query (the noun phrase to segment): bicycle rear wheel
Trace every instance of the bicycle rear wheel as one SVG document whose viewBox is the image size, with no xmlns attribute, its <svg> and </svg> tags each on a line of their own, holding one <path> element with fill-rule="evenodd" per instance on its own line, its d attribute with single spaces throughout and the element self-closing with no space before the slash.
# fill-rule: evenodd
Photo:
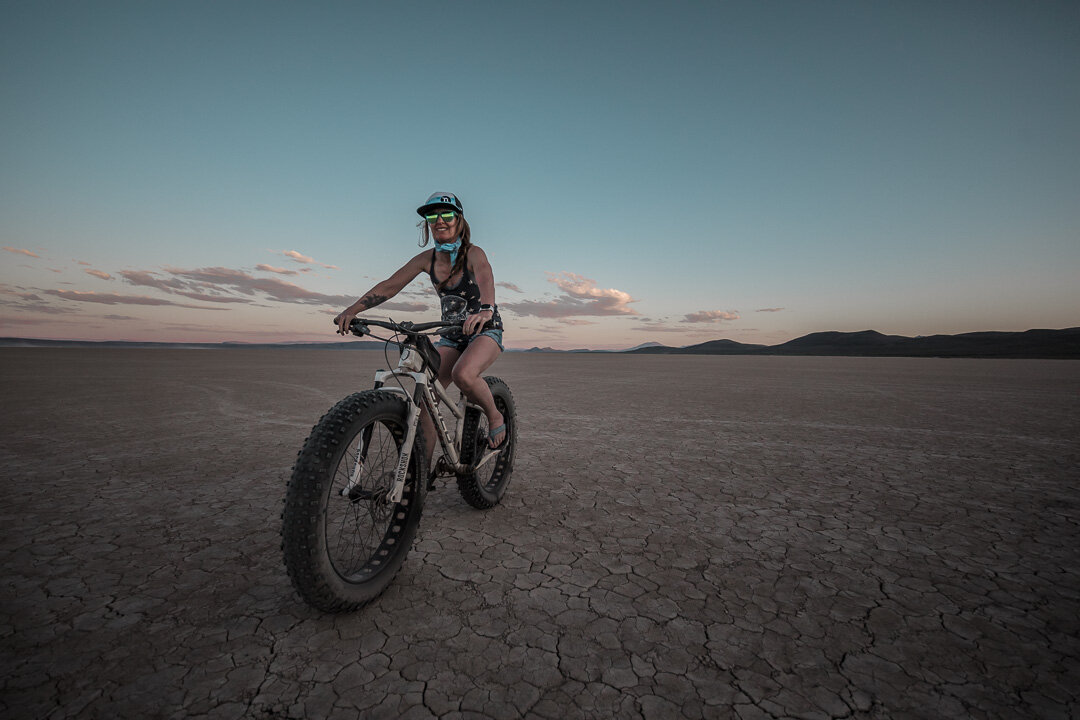
<svg viewBox="0 0 1080 720">
<path fill-rule="evenodd" d="M 406 434 L 408 406 L 404 398 L 394 392 L 374 390 L 351 395 L 334 406 L 314 427 L 298 456 L 287 490 L 282 518 L 282 551 L 291 582 L 303 599 L 317 609 L 328 612 L 352 611 L 370 602 L 386 588 L 403 563 L 415 537 L 426 493 L 424 440 L 418 426 L 402 499 L 393 505 L 387 501 Z"/>
<path fill-rule="evenodd" d="M 501 452 L 473 473 L 457 475 L 458 489 L 463 498 L 476 509 L 487 509 L 493 507 L 501 501 L 512 475 L 517 439 L 517 427 L 516 408 L 510 389 L 504 381 L 495 377 L 484 377 L 495 400 L 496 407 L 503 416 L 507 429 Z M 485 414 L 474 407 L 466 411 L 462 443 L 462 464 L 473 464 L 482 458 L 488 449 L 488 424 Z"/>
</svg>

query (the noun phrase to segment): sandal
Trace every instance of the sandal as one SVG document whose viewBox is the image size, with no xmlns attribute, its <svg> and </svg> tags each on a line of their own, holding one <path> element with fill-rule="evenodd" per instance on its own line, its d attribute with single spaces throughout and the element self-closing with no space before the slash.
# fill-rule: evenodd
<svg viewBox="0 0 1080 720">
<path fill-rule="evenodd" d="M 489 439 L 489 449 L 497 450 L 503 447 L 506 442 L 508 431 L 505 423 L 493 429 L 488 433 Z M 502 442 L 494 445 L 496 437 L 502 433 L 504 436 Z"/>
</svg>

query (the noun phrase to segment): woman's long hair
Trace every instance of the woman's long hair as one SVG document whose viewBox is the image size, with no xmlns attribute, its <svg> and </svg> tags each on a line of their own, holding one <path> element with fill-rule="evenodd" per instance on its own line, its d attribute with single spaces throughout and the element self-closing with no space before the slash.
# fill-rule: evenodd
<svg viewBox="0 0 1080 720">
<path fill-rule="evenodd" d="M 459 236 L 461 240 L 461 245 L 456 261 L 453 265 L 449 274 L 445 280 L 437 285 L 437 290 L 442 290 L 450 280 L 464 268 L 467 262 L 468 251 L 471 246 L 471 229 L 464 216 L 459 214 Z M 423 218 L 419 224 L 421 230 L 420 247 L 426 247 L 431 239 L 429 224 Z"/>
</svg>

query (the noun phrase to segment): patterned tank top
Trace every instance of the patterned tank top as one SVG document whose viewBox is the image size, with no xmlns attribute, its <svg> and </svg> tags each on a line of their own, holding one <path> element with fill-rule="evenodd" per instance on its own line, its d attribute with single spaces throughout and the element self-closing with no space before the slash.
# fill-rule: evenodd
<svg viewBox="0 0 1080 720">
<path fill-rule="evenodd" d="M 480 289 L 472 276 L 467 261 L 463 267 L 461 278 L 454 287 L 447 286 L 440 289 L 435 278 L 435 252 L 433 248 L 429 274 L 432 283 L 440 298 L 443 320 L 450 322 L 463 322 L 467 315 L 478 313 L 482 304 Z M 503 326 L 497 305 L 495 305 L 492 318 L 484 325 L 481 331 L 492 330 L 502 330 Z M 468 340 L 460 328 L 450 328 L 441 333 L 442 337 L 455 342 Z"/>
</svg>

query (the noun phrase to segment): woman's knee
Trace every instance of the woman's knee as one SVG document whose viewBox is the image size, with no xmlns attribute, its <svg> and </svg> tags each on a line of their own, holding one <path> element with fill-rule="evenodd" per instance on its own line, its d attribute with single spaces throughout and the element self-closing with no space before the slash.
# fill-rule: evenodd
<svg viewBox="0 0 1080 720">
<path fill-rule="evenodd" d="M 462 388 L 471 386 L 478 377 L 478 373 L 467 363 L 458 362 L 454 367 L 452 371 L 452 378 L 455 384 Z"/>
</svg>

